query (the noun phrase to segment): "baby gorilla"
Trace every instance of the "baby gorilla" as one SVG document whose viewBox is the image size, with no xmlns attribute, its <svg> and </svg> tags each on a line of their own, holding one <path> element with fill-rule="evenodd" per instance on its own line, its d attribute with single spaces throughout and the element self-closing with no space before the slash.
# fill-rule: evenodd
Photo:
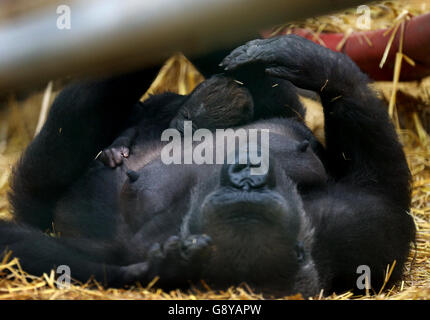
<svg viewBox="0 0 430 320">
<path fill-rule="evenodd" d="M 227 128 L 246 124 L 253 119 L 254 107 L 253 99 L 248 89 L 240 82 L 224 75 L 216 75 L 201 83 L 187 98 L 177 114 L 170 124 L 170 128 L 175 128 L 182 132 L 184 121 L 192 121 L 194 129 L 199 128 L 215 129 L 220 128 Z"/>
<path fill-rule="evenodd" d="M 193 131 L 201 128 L 205 128 L 210 130 L 228 128 L 247 124 L 253 119 L 254 113 L 254 102 L 250 92 L 241 82 L 220 74 L 212 77 L 204 81 L 199 85 L 187 96 L 176 95 L 170 105 L 180 105 L 179 109 L 167 127 L 176 129 L 182 133 L 184 132 L 184 121 L 192 121 Z M 124 158 L 129 156 L 131 147 L 138 136 L 139 128 L 145 125 L 145 113 L 138 113 L 134 119 L 139 124 L 130 128 L 125 131 L 107 148 L 102 151 L 98 158 L 107 166 L 114 168 L 122 163 Z"/>
</svg>

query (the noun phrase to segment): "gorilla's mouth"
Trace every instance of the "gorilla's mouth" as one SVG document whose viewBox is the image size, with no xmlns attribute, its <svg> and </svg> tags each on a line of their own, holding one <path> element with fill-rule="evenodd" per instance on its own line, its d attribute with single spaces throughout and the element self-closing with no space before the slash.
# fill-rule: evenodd
<svg viewBox="0 0 430 320">
<path fill-rule="evenodd" d="M 188 231 L 192 234 L 205 234 L 210 237 L 212 241 L 210 257 L 204 271 L 204 278 L 213 285 L 220 285 L 244 282 L 261 290 L 268 288 L 273 291 L 277 285 L 284 289 L 292 286 L 296 277 L 296 272 L 303 258 L 303 238 L 299 236 L 301 227 L 301 216 L 297 204 L 290 202 L 276 190 L 264 187 L 250 191 L 245 191 L 229 187 L 220 187 L 204 199 L 200 209 L 193 212 Z M 273 243 L 278 244 L 274 248 Z"/>
<path fill-rule="evenodd" d="M 250 191 L 242 191 L 231 188 L 222 188 L 207 196 L 202 206 L 200 214 L 203 221 L 203 225 L 212 225 L 221 223 L 246 225 L 261 224 L 275 225 L 288 220 L 287 205 L 284 198 L 277 192 L 269 189 L 249 192 Z"/>
</svg>

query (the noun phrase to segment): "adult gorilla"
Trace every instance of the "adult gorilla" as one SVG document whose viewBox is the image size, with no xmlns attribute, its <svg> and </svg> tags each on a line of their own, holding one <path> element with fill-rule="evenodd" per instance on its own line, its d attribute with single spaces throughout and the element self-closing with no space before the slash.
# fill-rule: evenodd
<svg viewBox="0 0 430 320">
<path fill-rule="evenodd" d="M 270 85 L 271 90 L 280 90 L 291 82 L 297 87 L 318 92 L 323 103 L 326 131 L 326 147 L 322 148 L 310 131 L 300 120 L 280 116 L 281 111 L 262 110 L 266 98 L 240 86 L 225 76 L 208 80 L 187 97 L 170 94 L 154 96 L 142 104 L 137 102 L 157 70 L 148 70 L 100 81 L 91 81 L 68 87 L 57 97 L 44 128 L 26 150 L 14 173 L 11 200 L 17 222 L 1 222 L 0 227 L 0 250 L 9 249 L 19 258 L 24 269 L 32 274 L 41 274 L 58 265 L 69 265 L 73 278 L 84 281 L 93 276 L 107 285 L 119 286 L 137 281 L 149 282 L 158 274 L 160 287 L 176 287 L 203 279 L 215 288 L 246 282 L 258 290 L 273 293 L 314 295 L 324 288 L 326 292 L 356 288 L 357 266 L 366 265 L 371 268 L 371 285 L 377 289 L 382 285 L 386 265 L 398 261 L 391 278 L 398 281 L 414 235 L 414 224 L 408 213 L 410 202 L 410 175 L 404 155 L 384 106 L 368 87 L 368 79 L 349 58 L 296 36 L 284 36 L 267 40 L 254 40 L 235 50 L 221 62 L 228 74 L 240 73 L 243 82 L 266 83 L 275 76 L 280 86 Z M 253 106 L 258 112 L 242 128 L 270 129 L 270 168 L 264 177 L 250 175 L 250 165 L 164 165 L 159 156 L 163 144 L 159 135 L 171 123 L 183 106 L 191 102 L 204 104 L 208 111 L 215 102 L 223 101 L 226 111 L 239 106 Z M 110 145 L 120 133 L 134 125 L 137 113 L 139 121 L 137 136 L 123 164 L 112 169 L 94 160 L 99 151 Z M 298 98 L 291 93 L 267 92 L 267 97 L 275 97 L 270 104 L 283 106 Z M 52 226 L 60 236 L 52 237 L 42 232 Z"/>
</svg>

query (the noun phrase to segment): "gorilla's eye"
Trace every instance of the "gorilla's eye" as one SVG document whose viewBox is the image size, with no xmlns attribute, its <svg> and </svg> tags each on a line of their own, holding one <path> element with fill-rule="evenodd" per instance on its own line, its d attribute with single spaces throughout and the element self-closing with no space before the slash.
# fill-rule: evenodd
<svg viewBox="0 0 430 320">
<path fill-rule="evenodd" d="M 304 247 L 302 242 L 298 242 L 295 246 L 295 251 L 297 258 L 298 262 L 303 262 L 305 258 L 305 254 Z"/>
</svg>

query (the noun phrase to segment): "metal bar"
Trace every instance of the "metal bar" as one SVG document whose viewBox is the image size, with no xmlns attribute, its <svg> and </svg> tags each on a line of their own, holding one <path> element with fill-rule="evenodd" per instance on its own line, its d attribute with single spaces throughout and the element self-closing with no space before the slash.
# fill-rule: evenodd
<svg viewBox="0 0 430 320">
<path fill-rule="evenodd" d="M 187 54 L 197 55 L 207 51 L 236 43 L 247 39 L 258 30 L 275 24 L 328 12 L 363 3 L 364 0 L 172 0 L 89 0 L 85 1 L 69 1 L 71 12 L 71 29 L 57 29 L 57 20 L 59 16 L 56 5 L 42 12 L 30 15 L 0 27 L 0 91 L 16 89 L 25 85 L 40 83 L 66 75 L 78 76 L 95 75 L 125 70 L 159 62 L 174 52 L 181 51 Z M 63 0 L 60 4 L 67 5 L 68 1 Z"/>
</svg>

